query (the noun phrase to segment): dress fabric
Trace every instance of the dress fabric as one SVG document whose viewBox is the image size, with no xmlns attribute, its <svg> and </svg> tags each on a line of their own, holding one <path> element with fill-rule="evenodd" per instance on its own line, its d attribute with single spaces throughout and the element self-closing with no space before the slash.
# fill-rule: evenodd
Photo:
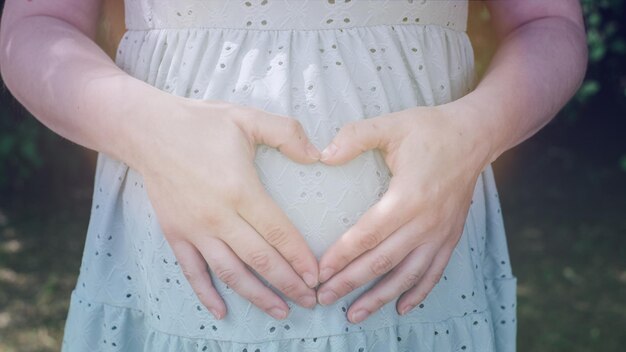
<svg viewBox="0 0 626 352">
<path fill-rule="evenodd" d="M 250 352 L 321 351 L 343 352 L 442 351 L 514 351 L 516 334 L 516 279 L 511 270 L 500 206 L 491 166 L 484 169 L 477 182 L 463 233 L 438 284 L 418 307 L 403 317 L 397 314 L 393 300 L 360 324 L 350 324 L 345 313 L 350 304 L 378 280 L 373 281 L 331 305 L 305 309 L 288 301 L 291 309 L 288 319 L 275 321 L 213 276 L 213 282 L 227 304 L 228 315 L 216 321 L 192 291 L 163 235 L 139 173 L 122 162 L 100 152 L 97 161 L 91 214 L 78 282 L 71 296 L 62 351 L 227 351 Z M 125 0 L 127 30 L 119 44 L 115 62 L 125 72 L 171 94 L 196 99 L 219 99 L 293 117 L 300 121 L 313 144 L 322 150 L 345 123 L 422 105 L 431 106 L 453 101 L 470 92 L 475 87 L 473 50 L 466 33 L 467 1 L 287 0 Z M 391 174 L 378 150 L 369 150 L 346 164 L 332 167 L 319 163 L 304 165 L 292 161 L 273 148 L 258 144 L 254 163 L 264 187 L 305 237 L 317 258 L 386 192 Z"/>
</svg>

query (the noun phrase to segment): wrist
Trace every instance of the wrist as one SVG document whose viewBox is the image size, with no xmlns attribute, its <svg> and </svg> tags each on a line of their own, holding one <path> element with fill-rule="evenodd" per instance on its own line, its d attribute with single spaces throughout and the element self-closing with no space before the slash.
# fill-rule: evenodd
<svg viewBox="0 0 626 352">
<path fill-rule="evenodd" d="M 481 171 L 498 158 L 501 153 L 501 145 L 495 118 L 487 111 L 474 104 L 464 102 L 464 101 L 457 100 L 452 102 L 438 106 L 438 107 L 451 122 L 462 137 L 467 140 L 466 147 L 467 158 L 473 161 Z"/>
<path fill-rule="evenodd" d="M 113 120 L 113 127 L 106 134 L 109 139 L 102 144 L 101 151 L 123 162 L 132 168 L 139 169 L 154 146 L 155 139 L 159 139 L 158 131 L 163 129 L 165 120 L 176 116 L 174 108 L 177 100 L 182 98 L 161 90 L 131 76 L 123 75 L 111 82 L 110 88 L 118 93 L 119 99 L 114 99 L 120 104 L 112 108 L 111 114 L 120 118 Z"/>
<path fill-rule="evenodd" d="M 485 166 L 492 163 L 503 153 L 508 149 L 507 144 L 507 135 L 513 126 L 504 126 L 505 119 L 501 119 L 502 113 L 497 108 L 497 104 L 491 104 L 489 101 L 476 96 L 474 91 L 459 99 L 441 106 L 445 111 L 464 127 L 464 129 L 470 133 L 470 138 L 474 139 L 477 146 L 481 146 L 477 152 L 483 153 L 485 160 Z"/>
</svg>

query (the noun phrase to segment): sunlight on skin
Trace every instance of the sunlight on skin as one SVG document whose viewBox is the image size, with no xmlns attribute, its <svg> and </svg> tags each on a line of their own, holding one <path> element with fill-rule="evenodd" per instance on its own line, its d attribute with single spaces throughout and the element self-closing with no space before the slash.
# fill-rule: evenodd
<svg viewBox="0 0 626 352">
<path fill-rule="evenodd" d="M 400 194 L 393 193 L 393 194 L 388 191 L 376 204 L 376 214 L 394 216 L 394 221 L 388 221 L 383 224 L 392 227 L 400 226 L 399 221 L 400 217 L 394 205 L 398 203 L 402 198 Z M 347 232 L 338 239 L 335 244 L 340 246 L 343 248 L 350 248 L 354 243 L 354 235 L 349 231 L 352 230 L 353 232 L 355 227 L 362 228 L 361 224 L 357 223 Z M 326 282 L 334 273 L 332 270 L 326 269 L 320 273 L 320 282 Z M 360 220 L 362 223 L 363 216 Z"/>
</svg>

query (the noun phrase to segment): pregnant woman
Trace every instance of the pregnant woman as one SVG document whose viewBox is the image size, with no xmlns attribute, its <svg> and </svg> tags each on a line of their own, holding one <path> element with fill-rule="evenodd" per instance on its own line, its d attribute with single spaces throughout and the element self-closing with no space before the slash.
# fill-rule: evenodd
<svg viewBox="0 0 626 352">
<path fill-rule="evenodd" d="M 8 0 L 2 19 L 0 50 L 3 77 L 16 98 L 53 131 L 98 153 L 92 209 L 80 273 L 70 304 L 62 350 L 68 351 L 515 351 L 516 280 L 511 270 L 500 209 L 490 162 L 543 127 L 572 95 L 581 82 L 586 61 L 584 30 L 577 0 L 487 1 L 501 44 L 482 82 L 475 83 L 472 48 L 466 33 L 468 1 L 272 0 L 183 0 L 173 1 L 125 0 L 126 29 L 113 62 L 94 43 L 99 5 L 97 0 L 30 1 Z"/>
</svg>

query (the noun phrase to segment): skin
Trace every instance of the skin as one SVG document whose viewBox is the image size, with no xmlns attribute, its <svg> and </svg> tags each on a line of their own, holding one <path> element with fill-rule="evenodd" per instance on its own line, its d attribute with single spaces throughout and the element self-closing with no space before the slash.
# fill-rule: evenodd
<svg viewBox="0 0 626 352">
<path fill-rule="evenodd" d="M 402 315 L 423 300 L 438 281 L 461 234 L 475 183 L 481 171 L 501 154 L 533 135 L 557 113 L 581 84 L 586 65 L 586 42 L 580 7 L 576 0 L 487 1 L 501 43 L 485 76 L 475 90 L 454 102 L 434 107 L 416 107 L 344 125 L 331 144 L 337 147 L 334 155 L 323 154 L 321 161 L 329 165 L 340 165 L 369 149 L 379 147 L 393 175 L 387 193 L 320 258 L 319 265 L 296 229 L 264 191 L 252 166 L 253 146 L 261 142 L 277 148 L 295 161 L 306 163 L 318 161 L 318 154 L 307 155 L 307 138 L 295 119 L 218 101 L 195 101 L 165 93 L 122 72 L 94 42 L 99 0 L 59 0 L 54 3 L 14 0 L 7 1 L 0 28 L 0 69 L 7 87 L 32 114 L 56 133 L 83 146 L 109 154 L 141 172 L 147 189 L 165 234 L 185 274 L 202 303 L 220 319 L 226 314 L 226 306 L 212 285 L 206 264 L 239 294 L 278 319 L 287 315 L 286 303 L 254 277 L 244 263 L 269 280 L 271 284 L 302 305 L 312 307 L 319 272 L 318 302 L 329 304 L 372 279 L 384 275 L 381 281 L 352 304 L 346 315 L 351 322 L 359 322 L 386 303 L 398 297 L 397 309 Z M 197 167 L 215 163 L 225 164 L 223 174 Z"/>
<path fill-rule="evenodd" d="M 343 127 L 322 155 L 321 161 L 330 165 L 340 165 L 372 148 L 379 148 L 393 175 L 388 191 L 320 258 L 320 280 L 323 284 L 318 288 L 318 301 L 322 304 L 329 304 L 372 279 L 384 275 L 383 279 L 354 302 L 346 314 L 353 324 L 362 321 L 383 305 L 400 296 L 396 306 L 398 314 L 405 314 L 422 301 L 438 282 L 461 235 L 479 173 L 505 151 L 527 139 L 548 123 L 573 95 L 582 82 L 587 61 L 585 33 L 580 6 L 577 0 L 544 1 L 540 0 L 508 1 L 486 1 L 493 18 L 500 45 L 484 77 L 475 90 L 458 100 L 435 107 L 417 107 L 352 123 Z"/>
<path fill-rule="evenodd" d="M 0 70 L 7 86 L 18 100 L 40 121 L 56 133 L 76 143 L 121 160 L 143 176 L 146 190 L 166 239 L 171 246 L 184 274 L 202 303 L 219 319 L 227 313 L 225 304 L 213 286 L 207 266 L 232 289 L 275 318 L 282 319 L 288 315 L 288 305 L 271 289 L 253 275 L 252 269 L 292 300 L 310 309 L 317 304 L 314 288 L 317 284 L 318 270 L 316 258 L 299 232 L 265 190 L 256 172 L 253 162 L 256 144 L 266 144 L 276 148 L 298 163 L 318 162 L 319 151 L 309 143 L 302 126 L 293 118 L 216 100 L 195 100 L 169 94 L 129 75 L 119 68 L 94 42 L 100 3 L 95 0 L 32 1 L 13 0 L 6 2 L 0 28 Z M 217 170 L 209 165 L 222 165 Z"/>
</svg>

